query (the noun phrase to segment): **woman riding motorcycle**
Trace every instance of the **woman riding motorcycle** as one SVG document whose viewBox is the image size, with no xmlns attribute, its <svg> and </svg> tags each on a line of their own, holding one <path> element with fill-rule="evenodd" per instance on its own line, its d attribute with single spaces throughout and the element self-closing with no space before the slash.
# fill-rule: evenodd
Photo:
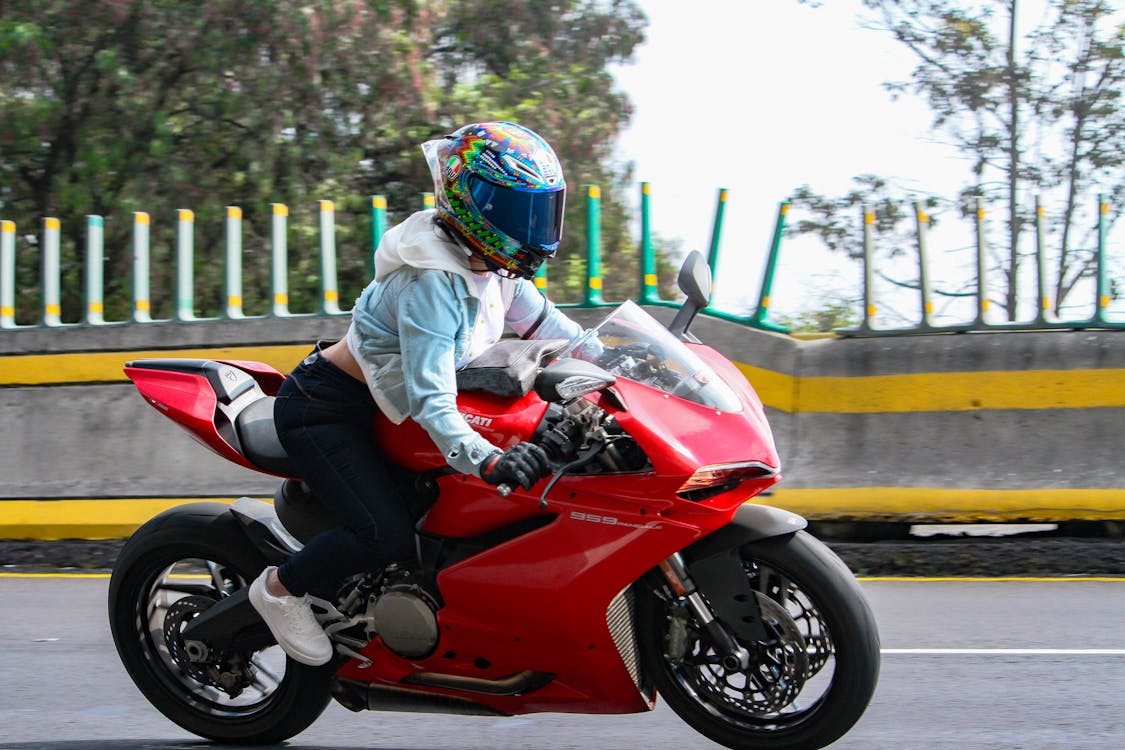
<svg viewBox="0 0 1125 750">
<path fill-rule="evenodd" d="M 546 454 L 536 445 L 524 442 L 502 451 L 471 428 L 456 408 L 456 371 L 501 338 L 506 324 L 523 338 L 574 338 L 582 328 L 556 309 L 529 281 L 543 261 L 555 255 L 561 235 L 566 184 L 559 160 L 550 145 L 532 130 L 507 121 L 471 124 L 422 146 L 434 180 L 436 209 L 417 212 L 385 233 L 375 257 L 375 280 L 359 295 L 345 340 L 318 346 L 292 372 L 279 390 L 274 415 L 280 438 L 307 485 L 338 517 L 343 525 L 320 534 L 278 568 L 270 566 L 250 585 L 250 600 L 288 656 L 308 665 L 324 664 L 332 657 L 332 645 L 312 613 L 306 593 L 338 585 L 344 578 L 413 557 L 413 522 L 405 502 L 394 489 L 384 460 L 372 440 L 372 421 L 377 409 L 398 425 L 409 416 L 426 429 L 452 468 L 494 484 L 523 485 L 527 490 L 550 471 Z"/>
</svg>

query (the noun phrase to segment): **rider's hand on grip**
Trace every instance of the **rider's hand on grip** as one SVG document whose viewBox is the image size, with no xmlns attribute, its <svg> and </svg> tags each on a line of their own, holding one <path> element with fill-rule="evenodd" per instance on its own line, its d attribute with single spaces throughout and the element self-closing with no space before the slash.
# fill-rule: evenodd
<svg viewBox="0 0 1125 750">
<path fill-rule="evenodd" d="M 547 454 L 540 446 L 527 442 L 522 442 L 488 459 L 481 470 L 481 477 L 487 482 L 494 485 L 507 484 L 512 486 L 520 485 L 526 490 L 530 490 L 535 483 L 550 473 L 551 469 Z"/>
</svg>

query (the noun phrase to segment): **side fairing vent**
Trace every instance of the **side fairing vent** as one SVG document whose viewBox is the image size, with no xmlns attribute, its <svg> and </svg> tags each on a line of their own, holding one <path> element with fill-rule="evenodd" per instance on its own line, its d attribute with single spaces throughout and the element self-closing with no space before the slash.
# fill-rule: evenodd
<svg viewBox="0 0 1125 750">
<path fill-rule="evenodd" d="M 635 629 L 635 595 L 630 587 L 618 594 L 611 602 L 607 610 L 607 622 L 612 638 L 627 669 L 634 683 L 642 694 L 649 694 L 646 684 L 642 679 L 640 658 Z"/>
</svg>

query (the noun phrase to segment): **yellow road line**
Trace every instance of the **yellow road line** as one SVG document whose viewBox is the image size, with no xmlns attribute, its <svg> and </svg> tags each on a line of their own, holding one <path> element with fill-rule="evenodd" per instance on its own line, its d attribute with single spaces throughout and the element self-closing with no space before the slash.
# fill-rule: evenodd
<svg viewBox="0 0 1125 750">
<path fill-rule="evenodd" d="M 979 576 L 967 576 L 960 578 L 953 576 L 920 576 L 913 578 L 906 576 L 856 576 L 856 580 L 869 584 L 1125 584 L 1125 577 L 1113 576 L 1085 576 L 1028 577 L 1024 578 L 1012 576 L 1008 577 L 986 578 Z M 109 573 L 38 573 L 0 572 L 0 578 L 109 578 Z"/>
</svg>

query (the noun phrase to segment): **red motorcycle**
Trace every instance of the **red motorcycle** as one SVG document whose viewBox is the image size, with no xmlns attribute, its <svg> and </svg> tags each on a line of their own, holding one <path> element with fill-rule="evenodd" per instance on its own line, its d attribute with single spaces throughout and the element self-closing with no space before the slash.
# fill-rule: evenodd
<svg viewBox="0 0 1125 750">
<path fill-rule="evenodd" d="M 268 564 L 279 564 L 334 520 L 293 473 L 274 429 L 271 405 L 284 375 L 258 362 L 167 359 L 130 361 L 125 371 L 148 401 L 208 448 L 242 466 L 285 478 L 272 504 L 250 499 L 178 506 L 146 522 L 123 547 L 110 584 L 109 611 L 114 641 L 127 671 L 152 705 L 186 730 L 217 741 L 268 743 L 290 738 L 314 722 L 332 697 L 351 710 L 401 710 L 506 716 L 534 712 L 625 713 L 652 710 L 659 694 L 679 716 L 704 735 L 731 748 L 819 748 L 840 738 L 862 716 L 877 682 L 880 648 L 875 620 L 851 572 L 832 552 L 804 531 L 805 519 L 784 510 L 746 502 L 779 480 L 779 461 L 760 400 L 736 367 L 687 331 L 709 296 L 711 273 L 694 252 L 678 277 L 687 299 L 668 329 L 629 301 L 575 341 L 502 341 L 459 374 L 459 408 L 468 423 L 501 448 L 530 439 L 546 448 L 555 472 L 528 493 L 454 473 L 417 423 L 394 426 L 380 417 L 372 429 L 396 470 L 397 483 L 416 509 L 417 560 L 353 577 L 337 591 L 314 592 L 314 609 L 338 655 L 324 667 L 308 667 L 286 658 L 248 600 L 248 585 Z"/>
</svg>

